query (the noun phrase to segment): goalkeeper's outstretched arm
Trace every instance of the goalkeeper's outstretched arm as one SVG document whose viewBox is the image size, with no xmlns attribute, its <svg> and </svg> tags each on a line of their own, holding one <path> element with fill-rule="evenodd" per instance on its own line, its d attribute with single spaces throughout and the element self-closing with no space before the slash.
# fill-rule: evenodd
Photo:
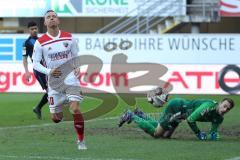
<svg viewBox="0 0 240 160">
<path fill-rule="evenodd" d="M 218 123 L 215 123 L 213 121 L 211 127 L 210 132 L 218 132 L 218 129 L 219 127 L 222 122 L 222 121 Z"/>
<path fill-rule="evenodd" d="M 210 102 L 206 102 L 202 104 L 192 113 L 190 114 L 192 115 L 188 116 L 187 120 L 188 124 L 194 133 L 195 133 L 198 137 L 201 132 L 196 123 L 196 121 L 200 119 L 204 114 L 207 110 L 214 106 L 215 104 Z"/>
</svg>

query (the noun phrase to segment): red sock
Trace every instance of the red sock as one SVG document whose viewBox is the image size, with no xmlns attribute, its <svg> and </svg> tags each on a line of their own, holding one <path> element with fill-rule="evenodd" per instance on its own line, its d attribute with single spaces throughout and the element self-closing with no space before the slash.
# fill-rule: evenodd
<svg viewBox="0 0 240 160">
<path fill-rule="evenodd" d="M 73 114 L 74 122 L 74 127 L 77 133 L 78 139 L 81 141 L 83 141 L 84 137 L 84 119 L 81 113 L 79 114 Z"/>
</svg>

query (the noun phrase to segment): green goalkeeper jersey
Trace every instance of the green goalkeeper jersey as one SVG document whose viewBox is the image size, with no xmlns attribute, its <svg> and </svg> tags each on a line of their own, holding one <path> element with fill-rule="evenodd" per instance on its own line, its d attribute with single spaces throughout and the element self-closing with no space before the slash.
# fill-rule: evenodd
<svg viewBox="0 0 240 160">
<path fill-rule="evenodd" d="M 211 132 L 217 132 L 217 130 L 219 126 L 222 122 L 223 121 L 223 117 L 217 113 L 216 108 L 219 104 L 217 102 L 212 100 L 206 99 L 187 100 L 182 98 L 175 98 L 171 100 L 170 100 L 166 108 L 165 109 L 163 114 L 160 119 L 160 123 L 165 129 L 169 129 L 169 127 L 168 126 L 174 123 L 179 123 L 179 119 L 187 119 L 189 125 L 193 131 L 196 134 L 200 132 L 200 131 L 196 123 L 197 121 L 204 122 L 210 122 L 212 123 Z"/>
<path fill-rule="evenodd" d="M 215 101 L 207 99 L 196 99 L 198 100 L 193 100 L 188 104 L 186 109 L 187 113 L 187 120 L 189 125 L 195 134 L 198 134 L 200 131 L 198 127 L 197 126 L 196 121 L 205 122 L 211 122 L 212 124 L 210 132 L 217 132 L 219 126 L 223 121 L 223 116 L 222 116 L 217 112 L 216 108 L 218 105 L 219 104 Z"/>
</svg>

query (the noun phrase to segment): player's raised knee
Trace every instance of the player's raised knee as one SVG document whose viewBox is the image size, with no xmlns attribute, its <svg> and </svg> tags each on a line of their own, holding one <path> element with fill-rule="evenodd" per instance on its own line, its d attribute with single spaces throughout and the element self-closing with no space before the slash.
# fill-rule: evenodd
<svg viewBox="0 0 240 160">
<path fill-rule="evenodd" d="M 80 114 L 81 113 L 79 108 L 79 104 L 77 103 L 71 103 L 70 105 L 70 109 L 73 115 L 74 114 Z"/>
</svg>

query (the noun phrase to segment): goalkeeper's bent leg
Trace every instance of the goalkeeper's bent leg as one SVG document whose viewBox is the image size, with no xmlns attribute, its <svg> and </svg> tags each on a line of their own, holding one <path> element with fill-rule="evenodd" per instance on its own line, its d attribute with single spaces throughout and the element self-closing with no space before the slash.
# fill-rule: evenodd
<svg viewBox="0 0 240 160">
<path fill-rule="evenodd" d="M 148 117 L 144 120 L 146 120 L 156 128 L 158 126 L 158 122 L 150 116 L 146 116 Z"/>
<path fill-rule="evenodd" d="M 137 116 L 133 116 L 133 120 L 138 126 L 140 128 L 146 132 L 147 133 L 151 135 L 152 136 L 154 136 L 155 131 L 157 126 L 154 125 L 158 122 L 156 120 L 153 126 L 153 121 L 149 120 L 150 121 L 141 118 Z"/>
<path fill-rule="evenodd" d="M 155 127 L 159 126 L 158 125 L 158 123 L 152 116 L 145 113 L 144 112 L 144 116 L 140 116 L 137 114 L 134 115 L 137 116 L 147 121 L 153 125 Z"/>
</svg>

